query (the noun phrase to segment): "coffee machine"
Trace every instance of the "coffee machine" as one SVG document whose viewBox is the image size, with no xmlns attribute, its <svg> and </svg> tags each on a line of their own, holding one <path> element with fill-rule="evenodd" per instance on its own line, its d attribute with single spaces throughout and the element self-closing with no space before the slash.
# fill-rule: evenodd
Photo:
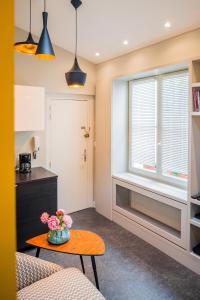
<svg viewBox="0 0 200 300">
<path fill-rule="evenodd" d="M 31 171 L 31 153 L 22 153 L 20 154 L 19 155 L 19 172 L 22 173 L 30 173 Z"/>
</svg>

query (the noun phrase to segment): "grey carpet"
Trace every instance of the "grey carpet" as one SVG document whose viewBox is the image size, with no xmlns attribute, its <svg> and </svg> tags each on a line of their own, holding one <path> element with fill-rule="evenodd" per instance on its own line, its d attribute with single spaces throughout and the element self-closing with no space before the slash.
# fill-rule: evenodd
<svg viewBox="0 0 200 300">
<path fill-rule="evenodd" d="M 93 231 L 100 235 L 104 240 L 106 245 L 106 255 L 96 258 L 97 267 L 101 291 L 107 300 L 180 300 L 184 299 L 189 300 L 200 300 L 200 277 L 144 241 L 112 222 L 95 212 L 95 209 L 88 209 L 72 214 L 74 224 L 72 228 L 89 230 Z M 45 250 L 41 250 L 40 258 L 57 263 L 65 267 L 69 267 L 73 266 L 81 269 L 80 261 L 78 256 L 68 255 Z M 94 280 L 90 258 L 84 257 L 87 277 L 94 283 Z M 26 251 L 28 254 L 35 255 L 35 249 Z"/>
</svg>

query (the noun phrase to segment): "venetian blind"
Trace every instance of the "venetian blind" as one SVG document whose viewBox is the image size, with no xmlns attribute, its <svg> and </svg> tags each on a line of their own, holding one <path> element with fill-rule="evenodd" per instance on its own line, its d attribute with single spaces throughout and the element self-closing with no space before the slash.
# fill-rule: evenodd
<svg viewBox="0 0 200 300">
<path fill-rule="evenodd" d="M 147 169 L 155 172 L 156 160 L 156 82 L 155 78 L 148 78 L 146 79 L 141 79 L 133 81 L 131 88 L 131 102 L 130 125 L 130 168 L 134 168 Z"/>
<path fill-rule="evenodd" d="M 169 176 L 186 179 L 188 171 L 187 169 L 188 159 L 188 92 L 189 88 L 188 75 L 188 71 L 183 71 L 185 72 L 181 72 L 162 76 L 160 80 L 160 98 L 161 108 L 160 112 L 161 116 L 161 126 L 160 130 L 161 144 L 161 166 L 162 174 Z"/>
</svg>

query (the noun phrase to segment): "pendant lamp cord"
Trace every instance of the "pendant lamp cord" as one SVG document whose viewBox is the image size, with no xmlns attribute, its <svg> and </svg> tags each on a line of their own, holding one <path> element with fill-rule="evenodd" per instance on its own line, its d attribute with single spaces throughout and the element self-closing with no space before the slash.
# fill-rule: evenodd
<svg viewBox="0 0 200 300">
<path fill-rule="evenodd" d="M 77 56 L 77 42 L 78 36 L 77 23 L 77 8 L 76 11 L 76 35 L 75 48 L 75 59 Z"/>
<path fill-rule="evenodd" d="M 30 20 L 29 29 L 30 31 L 29 31 L 31 34 L 31 29 L 32 19 L 32 12 L 31 14 L 32 10 L 32 1 L 30 0 Z"/>
<path fill-rule="evenodd" d="M 46 12 L 46 0 L 44 0 L 44 12 Z"/>
</svg>

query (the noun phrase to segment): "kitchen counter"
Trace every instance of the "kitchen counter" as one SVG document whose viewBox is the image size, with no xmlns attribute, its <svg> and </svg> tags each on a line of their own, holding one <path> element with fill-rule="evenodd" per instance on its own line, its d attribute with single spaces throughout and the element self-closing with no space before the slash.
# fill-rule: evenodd
<svg viewBox="0 0 200 300">
<path fill-rule="evenodd" d="M 25 241 L 33 237 L 47 232 L 48 230 L 47 226 L 44 226 L 40 220 L 41 214 L 46 211 L 51 215 L 54 215 L 57 209 L 57 175 L 41 167 L 35 167 L 37 168 L 32 168 L 32 172 L 27 174 L 16 172 L 16 199 L 17 233 L 17 249 L 19 250 L 26 249 L 28 246 Z"/>
<path fill-rule="evenodd" d="M 20 174 L 18 170 L 16 173 L 16 185 L 24 184 L 25 183 L 29 183 L 35 181 L 47 180 L 48 179 L 58 177 L 57 175 L 53 173 L 42 167 L 34 167 L 36 168 L 32 168 L 30 173 L 25 174 L 21 173 Z"/>
</svg>

